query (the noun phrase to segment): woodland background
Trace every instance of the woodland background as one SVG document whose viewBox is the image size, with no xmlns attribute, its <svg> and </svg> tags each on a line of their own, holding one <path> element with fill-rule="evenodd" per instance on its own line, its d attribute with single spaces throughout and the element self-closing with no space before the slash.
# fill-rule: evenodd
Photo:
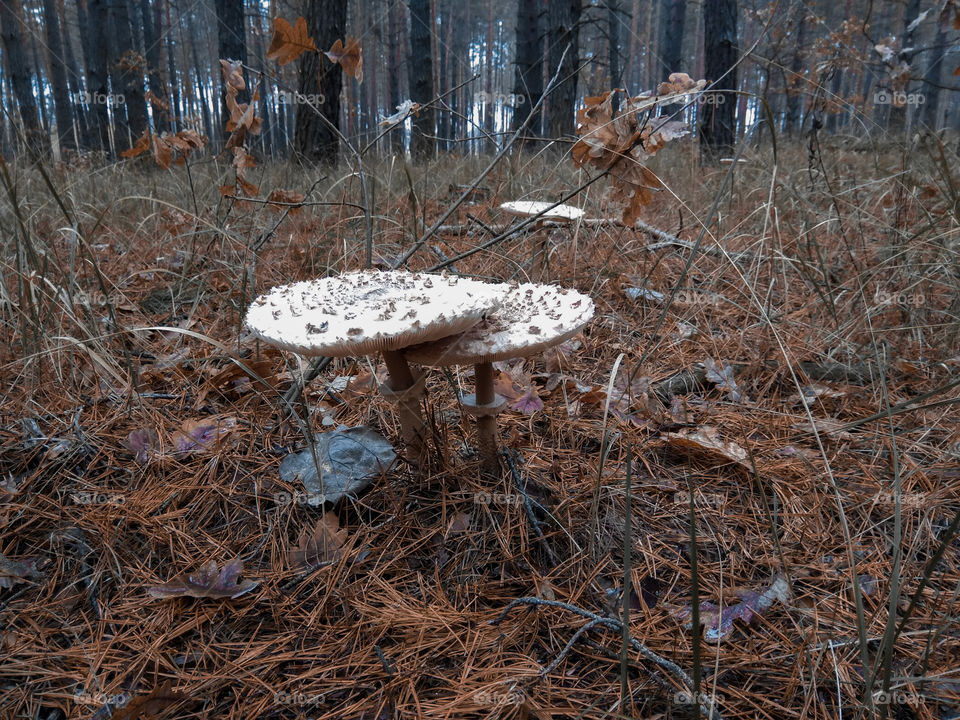
<svg viewBox="0 0 960 720">
<path fill-rule="evenodd" d="M 861 135 L 887 131 L 900 138 L 918 127 L 960 129 L 957 34 L 953 1 L 931 0 L 812 2 L 722 0 L 503 1 L 420 0 L 380 2 L 337 0 L 319 3 L 140 0 L 4 0 L 0 5 L 2 35 L 0 85 L 0 149 L 7 155 L 17 150 L 16 124 L 60 158 L 75 150 L 107 152 L 112 159 L 133 145 L 149 125 L 156 134 L 187 129 L 203 134 L 220 150 L 227 139 L 220 118 L 228 117 L 220 58 L 240 61 L 260 84 L 258 113 L 264 126 L 249 150 L 263 157 L 287 157 L 294 151 L 306 159 L 330 161 L 337 153 L 327 130 L 304 103 L 309 100 L 353 142 L 363 147 L 380 136 L 378 123 L 408 99 L 425 107 L 405 133 L 392 133 L 375 142 L 380 154 L 408 146 L 415 154 L 488 152 L 496 148 L 503 133 L 525 121 L 553 75 L 560 81 L 527 126 L 528 136 L 564 139 L 574 134 L 576 110 L 585 98 L 622 86 L 632 95 L 654 87 L 674 71 L 709 80 L 715 89 L 737 89 L 711 123 L 727 146 L 758 118 L 765 102 L 776 132 L 791 137 L 817 124 L 832 132 Z M 363 71 L 347 78 L 326 58 L 309 54 L 282 67 L 266 59 L 276 18 L 300 17 L 321 50 L 328 50 L 337 39 L 358 38 Z M 697 108 L 690 108 L 688 118 L 697 121 Z"/>
</svg>

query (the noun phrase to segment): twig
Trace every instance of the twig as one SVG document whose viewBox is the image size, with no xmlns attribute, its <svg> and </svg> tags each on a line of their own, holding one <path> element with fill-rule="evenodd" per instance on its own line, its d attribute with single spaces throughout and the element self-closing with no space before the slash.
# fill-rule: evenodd
<svg viewBox="0 0 960 720">
<path fill-rule="evenodd" d="M 494 619 L 487 622 L 492 625 L 498 625 L 512 609 L 520 605 L 557 607 L 564 609 L 586 618 L 591 621 L 581 632 L 597 626 L 602 626 L 619 634 L 624 632 L 623 624 L 618 620 L 609 617 L 605 617 L 568 603 L 527 596 L 515 599 Z M 687 691 L 693 694 L 693 680 L 679 665 L 655 653 L 630 635 L 626 634 L 631 646 L 644 657 L 673 675 L 683 682 Z M 718 711 L 701 704 L 700 706 L 710 720 L 724 720 Z"/>
<path fill-rule="evenodd" d="M 513 480 L 514 486 L 524 499 L 524 503 L 528 518 L 533 529 L 539 539 L 542 543 L 552 568 L 557 566 L 556 558 L 549 545 L 542 530 L 541 524 L 535 515 L 532 502 L 529 496 L 513 458 L 512 453 L 509 449 L 505 449 L 500 452 L 506 458 Z"/>
</svg>

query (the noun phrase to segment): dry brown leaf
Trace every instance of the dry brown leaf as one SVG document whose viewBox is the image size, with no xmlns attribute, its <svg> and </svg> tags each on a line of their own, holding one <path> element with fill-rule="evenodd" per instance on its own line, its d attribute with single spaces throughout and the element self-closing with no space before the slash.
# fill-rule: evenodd
<svg viewBox="0 0 960 720">
<path fill-rule="evenodd" d="M 125 158 L 130 158 L 135 157 L 150 149 L 151 141 L 151 135 L 149 129 L 145 129 L 143 133 L 137 141 L 134 146 L 122 152 L 121 156 Z"/>
<path fill-rule="evenodd" d="M 272 210 L 281 211 L 287 207 L 290 215 L 295 215 L 302 212 L 302 207 L 294 205 L 302 202 L 305 196 L 301 193 L 277 189 L 271 192 L 267 198 L 269 206 Z"/>
<path fill-rule="evenodd" d="M 149 588 L 148 593 L 156 598 L 165 599 L 185 596 L 199 598 L 227 598 L 232 599 L 242 596 L 256 587 L 258 583 L 250 580 L 236 581 L 243 571 L 243 562 L 238 559 L 229 562 L 220 570 L 215 560 L 211 560 L 195 573 L 187 573 L 176 577 L 163 585 Z"/>
<path fill-rule="evenodd" d="M 363 60 L 361 50 L 359 43 L 355 37 L 348 37 L 345 45 L 338 38 L 330 50 L 324 53 L 329 58 L 331 62 L 339 63 L 347 75 L 352 75 L 358 82 L 362 82 L 363 76 Z"/>
<path fill-rule="evenodd" d="M 171 690 L 171 680 L 166 680 L 161 686 L 155 689 L 145 696 L 132 698 L 126 706 L 116 709 L 111 716 L 111 720 L 152 720 L 157 717 L 170 706 L 178 702 L 190 699 L 186 694 Z"/>
<path fill-rule="evenodd" d="M 661 438 L 667 445 L 673 449 L 695 457 L 711 460 L 718 460 L 735 463 L 749 470 L 750 466 L 747 461 L 748 457 L 747 451 L 735 443 L 725 441 L 720 437 L 716 428 L 709 426 L 702 426 L 698 428 L 681 430 L 675 433 L 671 432 L 662 433 Z"/>
<path fill-rule="evenodd" d="M 303 53 L 307 51 L 318 51 L 314 41 L 308 34 L 305 17 L 300 16 L 295 20 L 295 25 L 291 26 L 289 22 L 283 18 L 277 17 L 274 22 L 274 35 L 266 56 L 267 59 L 276 60 L 281 66 L 294 61 Z"/>
<path fill-rule="evenodd" d="M 338 519 L 335 513 L 328 511 L 321 518 L 312 531 L 308 529 L 304 529 L 299 539 L 297 547 L 288 551 L 288 562 L 291 568 L 297 570 L 313 569 L 323 564 L 338 560 L 344 553 L 343 547 L 348 537 L 348 532 L 346 528 L 340 528 Z"/>
</svg>

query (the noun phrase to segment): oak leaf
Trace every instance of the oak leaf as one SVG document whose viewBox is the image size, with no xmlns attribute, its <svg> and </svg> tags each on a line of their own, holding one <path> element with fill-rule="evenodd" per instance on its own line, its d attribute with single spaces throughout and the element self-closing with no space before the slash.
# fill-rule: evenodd
<svg viewBox="0 0 960 720">
<path fill-rule="evenodd" d="M 363 80 L 363 60 L 359 43 L 355 37 L 348 37 L 345 46 L 339 38 L 334 43 L 330 50 L 324 53 L 331 62 L 340 64 L 346 74 L 354 76 L 359 84 Z"/>
<path fill-rule="evenodd" d="M 348 537 L 348 532 L 346 528 L 340 528 L 338 518 L 334 512 L 326 512 L 312 530 L 306 529 L 301 533 L 297 547 L 288 551 L 288 560 L 291 567 L 295 569 L 313 569 L 323 564 L 338 560 L 344 553 L 343 547 Z"/>
<path fill-rule="evenodd" d="M 215 560 L 210 560 L 197 572 L 180 575 L 161 586 L 151 587 L 148 591 L 153 597 L 163 599 L 186 596 L 198 598 L 225 598 L 234 599 L 248 593 L 259 584 L 251 580 L 236 581 L 243 571 L 243 562 L 238 559 L 228 563 L 220 570 Z"/>
<path fill-rule="evenodd" d="M 278 64 L 284 65 L 294 61 L 303 53 L 307 51 L 318 51 L 313 39 L 308 34 L 305 17 L 296 18 L 295 25 L 291 26 L 289 22 L 283 18 L 277 17 L 274 22 L 274 36 L 265 58 L 272 60 L 277 60 Z"/>
</svg>

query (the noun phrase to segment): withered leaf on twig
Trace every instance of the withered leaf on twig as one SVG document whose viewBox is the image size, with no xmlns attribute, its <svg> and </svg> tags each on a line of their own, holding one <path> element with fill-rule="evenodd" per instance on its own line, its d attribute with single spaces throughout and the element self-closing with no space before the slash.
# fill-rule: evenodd
<svg viewBox="0 0 960 720">
<path fill-rule="evenodd" d="M 283 18 L 277 17 L 274 22 L 274 35 L 265 59 L 276 60 L 281 66 L 294 61 L 303 53 L 307 51 L 318 51 L 314 41 L 309 35 L 305 18 L 301 16 L 296 19 L 295 25 L 291 26 L 289 22 Z"/>
<path fill-rule="evenodd" d="M 234 599 L 243 595 L 257 587 L 258 583 L 250 580 L 236 581 L 243 571 L 243 562 L 238 559 L 229 562 L 220 570 L 215 560 L 210 560 L 199 571 L 179 576 L 161 586 L 149 588 L 148 592 L 155 598 L 170 598 L 186 596 L 200 598 L 227 598 Z"/>
</svg>

